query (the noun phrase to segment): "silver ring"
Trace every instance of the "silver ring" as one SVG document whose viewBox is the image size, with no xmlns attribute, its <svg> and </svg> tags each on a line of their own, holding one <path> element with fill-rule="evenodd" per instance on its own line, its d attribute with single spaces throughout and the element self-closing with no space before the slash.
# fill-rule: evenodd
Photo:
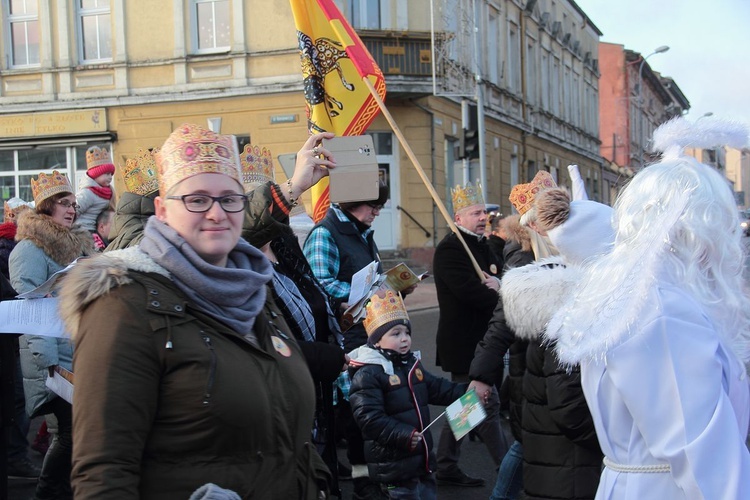
<svg viewBox="0 0 750 500">
<path fill-rule="evenodd" d="M 316 146 L 312 148 L 312 152 L 314 156 L 319 156 L 320 152 L 319 153 L 319 148 L 320 147 Z"/>
</svg>

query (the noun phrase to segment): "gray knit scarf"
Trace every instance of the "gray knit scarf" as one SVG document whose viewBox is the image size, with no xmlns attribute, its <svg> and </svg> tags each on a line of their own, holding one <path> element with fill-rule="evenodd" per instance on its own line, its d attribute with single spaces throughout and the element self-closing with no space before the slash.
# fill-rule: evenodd
<svg viewBox="0 0 750 500">
<path fill-rule="evenodd" d="M 266 284 L 272 279 L 273 273 L 272 266 L 264 254 L 241 238 L 237 245 L 229 254 L 226 268 L 206 263 L 176 231 L 152 215 L 147 222 L 139 248 L 170 273 L 171 278 L 179 290 L 183 292 L 198 309 L 228 326 L 241 335 L 253 338 L 252 331 L 255 319 L 265 304 Z"/>
</svg>

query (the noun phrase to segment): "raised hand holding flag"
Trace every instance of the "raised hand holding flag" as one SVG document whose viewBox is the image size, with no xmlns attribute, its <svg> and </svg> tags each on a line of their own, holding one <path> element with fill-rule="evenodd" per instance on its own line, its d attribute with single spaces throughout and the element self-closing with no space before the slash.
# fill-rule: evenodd
<svg viewBox="0 0 750 500">
<path fill-rule="evenodd" d="M 385 81 L 382 73 L 362 41 L 335 5 L 332 0 L 291 0 L 300 53 L 305 99 L 307 104 L 308 128 L 311 133 L 326 131 L 341 135 L 359 135 L 365 132 L 378 113 L 379 107 L 368 86 L 361 83 L 366 78 L 382 100 L 385 96 Z M 316 223 L 324 217 L 329 204 L 328 189 L 328 179 L 324 178 L 312 188 L 313 204 L 313 219 Z"/>
</svg>

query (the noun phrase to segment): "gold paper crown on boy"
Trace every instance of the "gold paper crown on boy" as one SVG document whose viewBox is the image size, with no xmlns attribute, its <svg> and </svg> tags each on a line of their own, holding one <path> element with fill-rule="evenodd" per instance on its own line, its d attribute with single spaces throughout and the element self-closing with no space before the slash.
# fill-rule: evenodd
<svg viewBox="0 0 750 500">
<path fill-rule="evenodd" d="M 55 169 L 50 175 L 40 173 L 37 179 L 31 178 L 31 184 L 32 194 L 36 205 L 39 205 L 40 202 L 58 193 L 73 193 L 72 187 L 66 176 Z"/>
<path fill-rule="evenodd" d="M 366 316 L 363 322 L 368 338 L 368 344 L 373 345 L 379 342 L 385 333 L 396 325 L 405 325 L 411 331 L 411 325 L 409 319 L 403 300 L 399 294 L 389 289 L 381 289 L 372 295 L 366 307 Z"/>
<path fill-rule="evenodd" d="M 126 191 L 141 196 L 147 196 L 156 192 L 159 188 L 155 156 L 158 151 L 158 148 L 151 150 L 141 148 L 137 152 L 134 158 L 127 158 L 123 173 Z"/>
<path fill-rule="evenodd" d="M 239 161 L 239 154 L 235 137 L 231 135 L 221 135 L 193 124 L 183 124 L 170 134 L 161 149 L 156 155 L 156 160 L 158 169 L 159 189 L 162 196 L 166 195 L 170 189 L 183 180 L 198 174 L 207 173 L 218 173 L 227 175 L 241 184 L 242 179 Z"/>
<path fill-rule="evenodd" d="M 485 205 L 481 184 L 474 185 L 470 182 L 463 186 L 457 184 L 455 188 L 451 188 L 452 201 L 454 213 L 464 208 L 476 205 Z"/>
<path fill-rule="evenodd" d="M 109 151 L 101 147 L 93 146 L 88 149 L 86 153 L 87 171 L 87 175 L 93 179 L 107 173 L 113 174 L 115 171 L 115 167 L 111 159 Z"/>
<path fill-rule="evenodd" d="M 258 185 L 274 180 L 274 168 L 272 155 L 270 149 L 263 147 L 246 144 L 240 156 L 240 163 L 242 171 L 242 183 L 246 191 L 253 188 Z"/>
<path fill-rule="evenodd" d="M 555 182 L 549 172 L 542 170 L 537 173 L 531 182 L 524 184 L 518 184 L 512 188 L 509 198 L 510 201 L 519 213 L 522 216 L 533 207 L 535 199 L 537 193 L 544 190 L 557 187 Z"/>
</svg>

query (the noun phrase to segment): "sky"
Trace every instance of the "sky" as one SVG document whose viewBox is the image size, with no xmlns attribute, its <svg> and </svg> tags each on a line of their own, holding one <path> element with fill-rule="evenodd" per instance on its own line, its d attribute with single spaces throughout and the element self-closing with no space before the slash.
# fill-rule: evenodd
<svg viewBox="0 0 750 500">
<path fill-rule="evenodd" d="M 713 117 L 741 120 L 750 125 L 750 0 L 575 0 L 578 5 L 603 34 L 600 41 L 621 44 L 626 48 L 648 56 L 658 46 L 666 45 L 670 47 L 669 51 L 651 56 L 647 62 L 652 69 L 672 78 L 690 102 L 691 107 L 686 117 L 695 120 L 707 113 L 713 113 Z"/>
</svg>

